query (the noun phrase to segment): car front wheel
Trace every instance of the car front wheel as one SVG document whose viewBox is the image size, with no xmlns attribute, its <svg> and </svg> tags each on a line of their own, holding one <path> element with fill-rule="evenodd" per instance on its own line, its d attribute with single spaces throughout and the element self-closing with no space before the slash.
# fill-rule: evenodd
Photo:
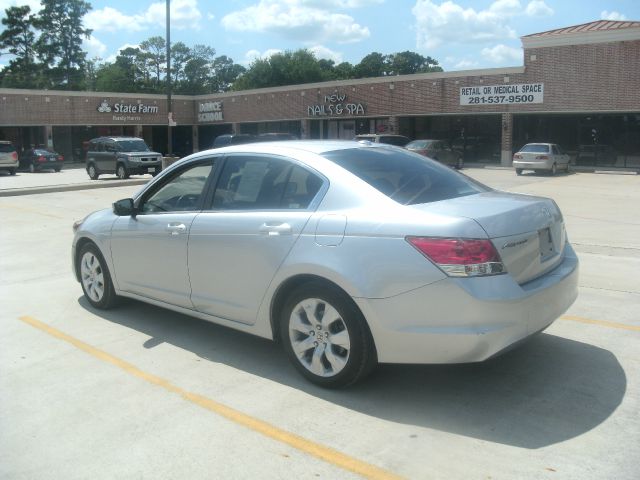
<svg viewBox="0 0 640 480">
<path fill-rule="evenodd" d="M 518 176 L 522 175 L 523 169 L 519 168 L 516 168 L 515 171 Z"/>
<path fill-rule="evenodd" d="M 280 319 L 280 332 L 281 340 L 290 359 L 297 369 L 308 379 L 315 384 L 329 388 L 345 387 L 355 383 L 370 373 L 378 362 L 372 337 L 365 320 L 358 308 L 347 295 L 336 287 L 318 282 L 312 282 L 299 287 L 291 293 L 284 306 Z"/>
<path fill-rule="evenodd" d="M 117 177 L 121 179 L 125 179 L 129 178 L 129 173 L 127 169 L 124 164 L 120 163 L 117 167 L 116 172 Z"/>
<path fill-rule="evenodd" d="M 108 309 L 114 306 L 117 302 L 118 298 L 115 293 L 112 281 L 105 261 L 98 249 L 94 244 L 86 244 L 81 250 L 79 258 L 80 259 L 79 270 L 82 288 L 85 296 L 90 303 L 95 307 L 101 309 Z"/>
<path fill-rule="evenodd" d="M 89 176 L 91 180 L 95 180 L 98 179 L 99 175 L 97 169 L 93 163 L 87 167 L 87 171 Z"/>
</svg>

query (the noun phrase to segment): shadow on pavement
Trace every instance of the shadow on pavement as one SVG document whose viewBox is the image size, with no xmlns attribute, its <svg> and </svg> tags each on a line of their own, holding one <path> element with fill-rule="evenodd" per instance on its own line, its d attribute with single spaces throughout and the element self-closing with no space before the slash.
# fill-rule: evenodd
<svg viewBox="0 0 640 480">
<path fill-rule="evenodd" d="M 627 382 L 624 370 L 611 352 L 591 345 L 544 333 L 518 348 L 502 356 L 483 363 L 454 365 L 381 365 L 373 375 L 360 384 L 345 390 L 324 390 L 309 383 L 298 374 L 278 345 L 273 342 L 136 301 L 125 301 L 119 308 L 108 311 L 96 311 L 81 296 L 80 305 L 107 320 L 136 330 L 151 337 L 141 346 L 151 348 L 165 342 L 194 353 L 204 359 L 226 365 L 297 389 L 340 406 L 388 421 L 428 428 L 522 448 L 535 449 L 571 439 L 596 427 L 614 412 L 624 397 Z"/>
</svg>

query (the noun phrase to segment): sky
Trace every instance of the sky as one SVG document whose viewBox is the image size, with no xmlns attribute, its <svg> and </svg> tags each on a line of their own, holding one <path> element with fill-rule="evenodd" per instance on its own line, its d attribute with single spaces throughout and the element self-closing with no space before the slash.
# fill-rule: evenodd
<svg viewBox="0 0 640 480">
<path fill-rule="evenodd" d="M 276 52 L 306 48 L 314 52 L 317 57 L 356 64 L 365 56 L 373 51 L 388 54 L 409 50 L 436 59 L 445 71 L 516 66 L 523 65 L 520 36 L 604 19 L 640 21 L 640 0 L 497 0 L 493 1 L 435 0 L 171 0 L 171 40 L 189 45 L 202 44 L 215 48 L 217 55 L 226 55 L 246 67 L 257 58 L 265 58 Z M 135 0 L 92 0 L 92 9 L 84 19 L 85 27 L 92 29 L 92 36 L 83 43 L 89 57 L 112 61 L 120 48 L 137 45 L 151 36 L 165 36 L 165 1 Z M 34 12 L 39 10 L 39 0 L 0 0 L 0 18 L 9 6 L 29 4 Z M 0 66 L 7 64 L 10 58 L 0 55 Z"/>
</svg>

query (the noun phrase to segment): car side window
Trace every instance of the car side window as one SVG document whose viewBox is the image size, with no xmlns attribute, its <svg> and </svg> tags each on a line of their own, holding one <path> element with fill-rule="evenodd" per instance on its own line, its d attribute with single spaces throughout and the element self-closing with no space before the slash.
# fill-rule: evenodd
<svg viewBox="0 0 640 480">
<path fill-rule="evenodd" d="M 104 143 L 104 151 L 107 152 L 116 152 L 117 150 L 115 143 L 116 142 L 108 141 Z"/>
<path fill-rule="evenodd" d="M 174 175 L 167 181 L 163 183 L 160 187 L 143 200 L 139 206 L 139 210 L 143 213 L 172 212 L 181 211 L 192 211 L 200 209 L 201 202 L 204 192 L 208 177 L 210 176 L 213 166 L 211 161 L 193 164 Z"/>
<path fill-rule="evenodd" d="M 227 158 L 215 191 L 212 207 L 213 210 L 254 210 L 277 209 L 306 209 L 320 189 L 323 183 L 322 179 L 315 174 L 293 163 L 283 159 L 263 156 L 255 156 L 241 155 Z"/>
</svg>

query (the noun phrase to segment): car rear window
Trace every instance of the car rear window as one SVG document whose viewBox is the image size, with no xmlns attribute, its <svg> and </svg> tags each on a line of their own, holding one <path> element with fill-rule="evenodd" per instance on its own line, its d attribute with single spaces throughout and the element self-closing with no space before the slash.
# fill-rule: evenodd
<svg viewBox="0 0 640 480">
<path fill-rule="evenodd" d="M 329 151 L 320 155 L 344 168 L 400 204 L 409 205 L 427 203 L 485 192 L 491 189 L 462 174 L 425 157 L 393 147 L 383 147 L 381 148 L 359 148 Z"/>
<path fill-rule="evenodd" d="M 406 137 L 396 136 L 381 136 L 379 142 L 381 143 L 393 145 L 398 146 L 404 146 L 411 141 L 410 140 L 410 139 Z"/>
<path fill-rule="evenodd" d="M 0 152 L 2 153 L 6 153 L 15 151 L 15 148 L 10 144 L 6 144 L 0 143 Z"/>
<path fill-rule="evenodd" d="M 126 152 L 146 152 L 150 150 L 143 140 L 119 140 L 115 143 L 117 143 L 119 151 Z"/>
<path fill-rule="evenodd" d="M 549 146 L 544 144 L 527 144 L 520 149 L 520 152 L 541 153 L 549 153 Z"/>
</svg>

